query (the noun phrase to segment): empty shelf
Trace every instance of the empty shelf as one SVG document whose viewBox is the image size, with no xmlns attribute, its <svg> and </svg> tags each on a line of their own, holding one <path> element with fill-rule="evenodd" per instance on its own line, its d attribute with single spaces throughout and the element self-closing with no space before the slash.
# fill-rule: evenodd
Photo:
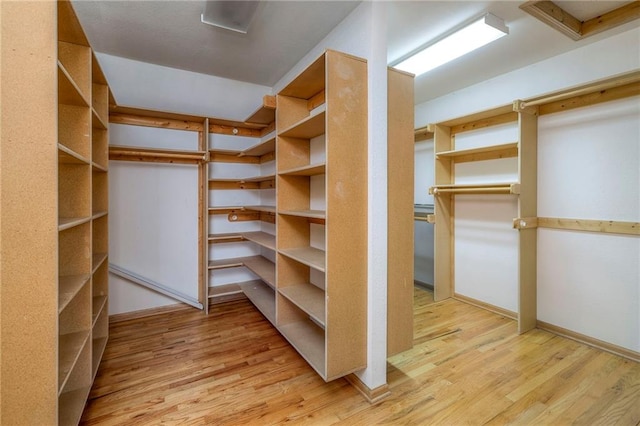
<svg viewBox="0 0 640 426">
<path fill-rule="evenodd" d="M 91 219 L 91 217 L 59 217 L 59 224 L 58 228 L 60 232 L 61 231 L 89 222 Z"/>
<path fill-rule="evenodd" d="M 517 157 L 518 153 L 518 142 L 513 142 L 504 144 L 467 149 L 455 150 L 440 152 L 436 153 L 436 157 L 441 158 L 449 158 L 457 162 L 462 162 L 479 161 L 492 159 Z"/>
<path fill-rule="evenodd" d="M 299 167 L 283 171 L 279 173 L 279 175 L 290 176 L 313 176 L 318 175 L 325 174 L 325 170 L 326 168 L 324 163 L 320 164 L 312 164 Z"/>
<path fill-rule="evenodd" d="M 298 321 L 278 326 L 279 330 L 282 334 L 313 368 L 324 378 L 326 377 L 325 360 L 325 355 L 324 332 L 310 321 Z"/>
<path fill-rule="evenodd" d="M 82 156 L 64 145 L 59 143 L 58 146 L 58 163 L 75 164 L 86 165 L 90 164 L 90 160 L 87 159 Z"/>
<path fill-rule="evenodd" d="M 59 277 L 59 301 L 58 312 L 62 312 L 62 311 L 88 281 L 90 279 L 90 275 L 73 275 L 69 276 L 63 276 Z"/>
<path fill-rule="evenodd" d="M 290 286 L 279 288 L 279 292 L 290 301 L 306 313 L 310 315 L 317 323 L 323 327 L 325 327 L 325 292 L 321 289 L 312 284 L 308 283 L 309 284 L 303 284 Z"/>
<path fill-rule="evenodd" d="M 95 272 L 100 266 L 108 256 L 107 253 L 95 253 L 97 254 L 93 254 L 92 263 L 92 272 Z"/>
<path fill-rule="evenodd" d="M 59 338 L 59 359 L 58 384 L 60 389 L 62 389 L 78 359 L 83 348 L 90 334 L 89 330 L 84 330 L 82 331 L 60 335 Z"/>
<path fill-rule="evenodd" d="M 280 253 L 290 258 L 306 265 L 322 272 L 325 272 L 325 251 L 311 247 L 301 247 L 299 248 L 292 248 L 279 250 Z"/>
<path fill-rule="evenodd" d="M 312 218 L 319 219 L 325 219 L 327 213 L 323 210 L 282 210 L 277 212 L 282 215 Z"/>
<path fill-rule="evenodd" d="M 318 108 L 313 114 L 303 119 L 279 133 L 279 136 L 306 139 L 310 139 L 325 133 L 325 112 L 326 108 L 324 105 Z"/>
<path fill-rule="evenodd" d="M 264 257 L 260 256 L 252 256 L 248 257 L 232 258 L 228 259 L 214 260 L 209 261 L 209 269 L 211 270 L 231 268 L 244 266 L 256 274 L 264 281 L 272 287 L 275 287 L 275 264 Z"/>
<path fill-rule="evenodd" d="M 275 325 L 275 295 L 274 290 L 260 280 L 254 280 L 238 284 L 246 296 L 271 323 Z"/>
</svg>

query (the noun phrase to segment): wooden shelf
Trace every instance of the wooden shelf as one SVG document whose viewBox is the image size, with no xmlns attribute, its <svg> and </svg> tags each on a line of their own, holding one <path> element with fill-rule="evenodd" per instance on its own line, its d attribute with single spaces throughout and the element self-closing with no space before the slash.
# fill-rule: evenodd
<svg viewBox="0 0 640 426">
<path fill-rule="evenodd" d="M 325 133 L 325 112 L 326 108 L 322 107 L 314 111 L 314 113 L 280 132 L 278 136 L 304 139 L 310 139 Z"/>
<path fill-rule="evenodd" d="M 89 102 L 62 63 L 58 61 L 58 102 L 61 104 L 85 107 L 89 107 Z"/>
<path fill-rule="evenodd" d="M 518 157 L 518 143 L 516 142 L 503 144 L 469 149 L 455 150 L 435 153 L 437 158 L 448 158 L 458 163 L 504 158 Z"/>
<path fill-rule="evenodd" d="M 278 328 L 281 333 L 322 378 L 326 378 L 325 355 L 325 336 L 323 330 L 309 320 L 305 321 L 298 321 L 280 325 Z"/>
<path fill-rule="evenodd" d="M 83 217 L 71 218 L 61 217 L 58 222 L 59 222 L 58 230 L 61 231 L 66 230 L 85 223 L 89 222 L 91 219 L 91 217 Z"/>
<path fill-rule="evenodd" d="M 92 169 L 94 172 L 98 172 L 107 173 L 108 170 L 103 166 L 98 164 L 99 163 L 92 162 L 91 165 L 92 165 Z"/>
<path fill-rule="evenodd" d="M 92 328 L 95 327 L 97 319 L 102 312 L 105 306 L 106 306 L 107 298 L 106 296 L 94 296 L 92 302 Z"/>
<path fill-rule="evenodd" d="M 278 214 L 291 216 L 302 217 L 317 219 L 326 219 L 326 211 L 322 210 L 282 210 L 277 212 Z"/>
<path fill-rule="evenodd" d="M 325 272 L 326 255 L 324 251 L 322 250 L 311 247 L 302 247 L 296 248 L 280 249 L 278 252 L 296 261 L 322 272 Z"/>
<path fill-rule="evenodd" d="M 255 243 L 263 247 L 273 250 L 275 250 L 275 235 L 269 234 L 265 232 L 257 231 L 255 232 L 245 232 L 241 234 L 244 239 Z"/>
<path fill-rule="evenodd" d="M 95 220 L 105 216 L 108 214 L 108 211 L 94 211 L 92 215 L 92 220 Z"/>
<path fill-rule="evenodd" d="M 58 162 L 65 164 L 74 164 L 87 165 L 91 163 L 88 159 L 84 157 L 63 145 L 59 143 L 58 146 Z"/>
<path fill-rule="evenodd" d="M 310 283 L 288 286 L 279 288 L 279 293 L 285 297 L 303 311 L 311 316 L 314 321 L 324 328 L 325 326 L 325 292 L 321 289 Z"/>
<path fill-rule="evenodd" d="M 75 425 L 80 423 L 81 416 L 91 387 L 88 386 L 62 393 L 59 397 L 59 413 L 58 420 L 60 425 Z"/>
<path fill-rule="evenodd" d="M 92 257 L 92 273 L 96 271 L 105 260 L 107 259 L 108 255 L 107 253 L 94 253 Z"/>
<path fill-rule="evenodd" d="M 272 132 L 264 138 L 258 143 L 242 151 L 226 150 L 219 150 L 213 149 L 209 151 L 210 155 L 212 156 L 211 160 L 220 161 L 221 159 L 215 159 L 216 155 L 223 157 L 222 160 L 226 157 L 237 157 L 237 161 L 240 162 L 246 156 L 248 161 L 251 157 L 255 160 L 246 162 L 260 163 L 260 157 L 275 152 L 275 132 Z"/>
<path fill-rule="evenodd" d="M 108 337 L 103 337 L 94 338 L 92 341 L 92 378 L 95 378 L 101 360 L 108 341 Z"/>
<path fill-rule="evenodd" d="M 322 164 L 314 164 L 308 165 L 286 170 L 279 173 L 279 175 L 288 176 L 310 176 L 321 175 L 326 173 L 326 166 L 323 162 Z"/>
<path fill-rule="evenodd" d="M 108 128 L 108 121 L 105 122 L 103 119 L 93 107 L 92 110 L 92 126 L 94 129 L 107 130 Z"/>
<path fill-rule="evenodd" d="M 260 280 L 254 280 L 238 284 L 247 297 L 270 322 L 275 325 L 275 320 L 276 316 L 275 311 L 275 293 L 273 289 Z"/>
<path fill-rule="evenodd" d="M 208 287 L 208 298 L 215 298 L 241 293 L 242 291 L 239 285 L 234 283 L 235 284 L 231 284 L 212 286 Z"/>
<path fill-rule="evenodd" d="M 75 296 L 89 280 L 91 276 L 87 274 L 78 275 L 64 276 L 59 277 L 58 290 L 59 294 L 58 307 L 58 313 L 62 312 Z"/>
<path fill-rule="evenodd" d="M 268 125 L 275 121 L 276 105 L 276 101 L 275 96 L 271 95 L 265 95 L 263 98 L 263 102 L 261 106 L 245 120 L 245 122 L 255 124 Z"/>
<path fill-rule="evenodd" d="M 208 188 L 211 190 L 217 190 L 249 189 L 271 189 L 275 188 L 275 175 L 266 175 L 262 176 L 258 176 L 245 178 L 213 178 L 208 181 Z"/>
<path fill-rule="evenodd" d="M 59 345 L 59 354 L 58 385 L 59 393 L 64 388 L 65 384 L 68 379 L 71 372 L 76 364 L 84 346 L 87 342 L 90 335 L 90 330 L 84 330 L 76 332 L 60 335 L 58 343 Z"/>
<path fill-rule="evenodd" d="M 275 288 L 275 267 L 274 263 L 262 256 L 251 256 L 247 257 L 244 257 L 216 260 L 210 260 L 208 263 L 208 269 L 211 270 L 224 269 L 238 267 L 245 267 L 253 272 L 271 287 Z"/>
</svg>

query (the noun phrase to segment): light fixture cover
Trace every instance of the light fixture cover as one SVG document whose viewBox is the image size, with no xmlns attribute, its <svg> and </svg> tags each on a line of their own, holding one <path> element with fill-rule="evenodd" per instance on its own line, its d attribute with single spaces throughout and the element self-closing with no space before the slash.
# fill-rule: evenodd
<svg viewBox="0 0 640 426">
<path fill-rule="evenodd" d="M 395 68 L 418 75 L 422 74 L 485 45 L 509 33 L 507 28 L 502 20 L 494 15 L 487 13 L 481 18 L 434 43 L 422 48 L 414 54 L 394 65 Z"/>
<path fill-rule="evenodd" d="M 205 2 L 205 9 L 201 16 L 201 22 L 222 28 L 246 34 L 253 19 L 260 1 L 251 1 L 239 0 L 223 1 L 211 0 Z"/>
</svg>

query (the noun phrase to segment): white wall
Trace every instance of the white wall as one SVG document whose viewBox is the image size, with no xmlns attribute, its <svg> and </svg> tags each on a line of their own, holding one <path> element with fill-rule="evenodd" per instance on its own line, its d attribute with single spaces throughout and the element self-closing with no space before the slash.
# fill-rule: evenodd
<svg viewBox="0 0 640 426">
<path fill-rule="evenodd" d="M 640 221 L 640 153 L 640 111 L 637 97 L 539 118 L 538 182 L 539 216 L 630 221 Z M 538 229 L 538 319 L 631 350 L 640 351 L 640 241 L 637 237 L 569 231 Z M 565 88 L 640 68 L 640 28 L 629 31 L 416 106 L 416 127 Z M 456 202 L 456 292 L 512 310 L 517 296 L 514 241 L 517 231 L 510 230 L 510 221 L 515 214 L 515 201 L 509 201 L 510 197 L 457 197 Z M 482 181 L 482 175 L 499 173 L 491 179 L 508 180 L 510 166 L 505 163 L 498 169 L 493 161 L 488 167 L 477 163 L 464 170 L 459 182 L 465 179 Z M 487 286 L 487 282 L 501 282 L 498 289 Z"/>
<path fill-rule="evenodd" d="M 111 161 L 109 177 L 110 185 L 110 262 L 195 299 L 198 294 L 198 192 L 197 168 L 193 166 Z M 243 120 L 261 104 L 263 96 L 271 92 L 270 88 L 130 60 L 109 55 L 97 54 L 118 105 L 221 118 Z M 130 146 L 197 150 L 197 133 L 193 132 L 111 124 L 110 129 L 110 144 Z M 110 293 L 109 314 L 115 314 L 179 303 L 174 300 L 110 274 Z M 228 149 L 243 147 L 241 138 L 227 137 Z"/>
</svg>

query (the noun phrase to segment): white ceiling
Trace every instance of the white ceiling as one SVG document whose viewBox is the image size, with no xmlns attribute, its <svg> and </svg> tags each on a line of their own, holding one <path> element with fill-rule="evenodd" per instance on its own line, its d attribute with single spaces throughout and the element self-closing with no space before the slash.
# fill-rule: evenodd
<svg viewBox="0 0 640 426">
<path fill-rule="evenodd" d="M 247 35 L 202 24 L 199 17 L 204 8 L 204 1 L 116 1 L 73 0 L 74 7 L 92 45 L 96 51 L 141 61 L 269 86 L 273 85 L 357 6 L 360 1 L 262 1 Z M 639 25 L 636 21 L 598 35 L 575 42 L 520 10 L 521 0 L 506 1 L 388 1 L 388 59 L 390 63 L 464 22 L 489 12 L 503 19 L 510 30 L 510 34 L 483 48 L 416 78 L 416 103 L 422 102 L 630 29 Z M 626 1 L 555 1 L 559 5 L 580 19 L 585 19 L 615 8 Z"/>
</svg>

